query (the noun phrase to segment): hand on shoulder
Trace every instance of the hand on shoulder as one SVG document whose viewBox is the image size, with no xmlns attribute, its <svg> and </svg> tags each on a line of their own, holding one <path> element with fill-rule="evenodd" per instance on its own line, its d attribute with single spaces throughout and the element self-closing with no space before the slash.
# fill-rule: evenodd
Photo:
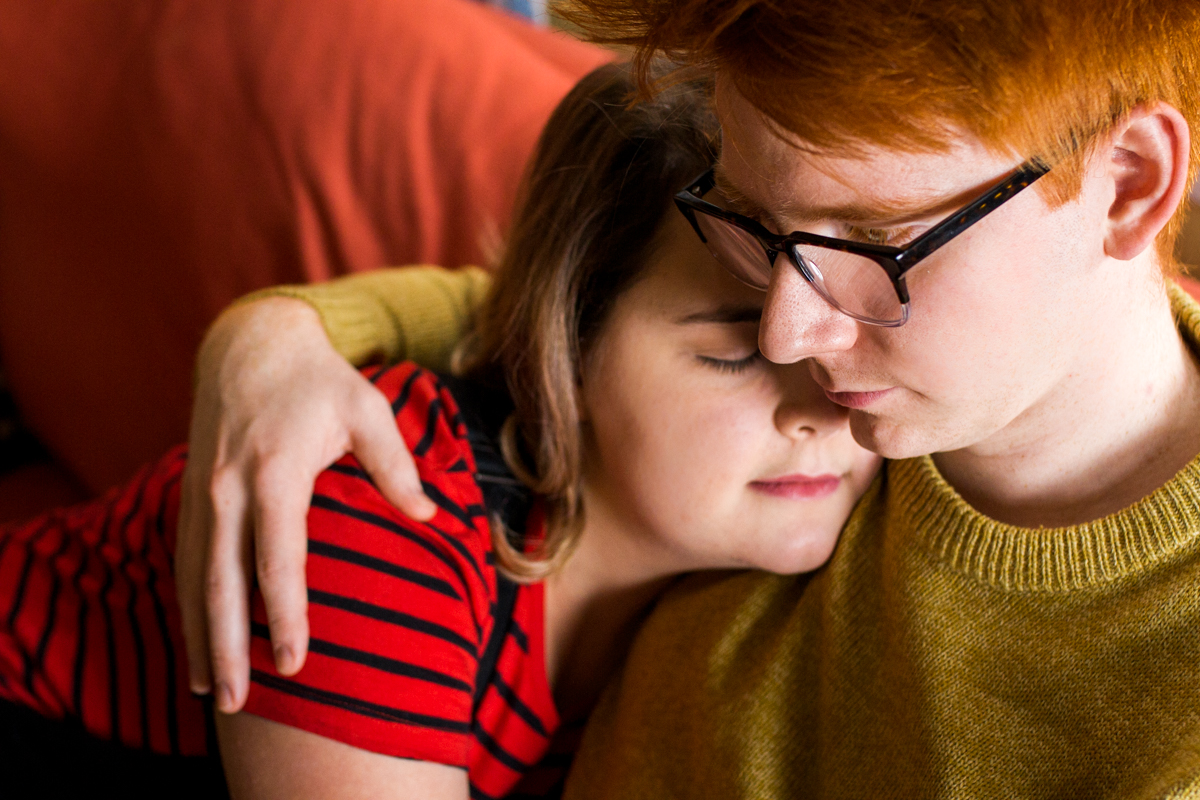
<svg viewBox="0 0 1200 800">
<path fill-rule="evenodd" d="M 282 674 L 294 674 L 305 662 L 308 634 L 304 573 L 307 511 L 314 481 L 320 471 L 347 452 L 354 452 L 386 498 L 415 519 L 428 519 L 436 509 L 422 493 L 411 457 L 398 434 L 388 400 L 331 347 L 317 312 L 302 300 L 268 297 L 229 308 L 210 328 L 198 356 L 189 459 L 184 479 L 176 558 L 176 577 L 193 691 L 206 692 L 216 688 L 218 709 L 232 713 L 244 704 L 249 680 L 249 593 L 251 569 L 256 571 L 268 613 L 277 665 Z"/>
</svg>

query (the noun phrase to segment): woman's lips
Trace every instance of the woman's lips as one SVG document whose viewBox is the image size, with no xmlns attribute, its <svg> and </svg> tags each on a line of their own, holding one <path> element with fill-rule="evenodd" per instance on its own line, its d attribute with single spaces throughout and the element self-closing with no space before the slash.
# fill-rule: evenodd
<svg viewBox="0 0 1200 800">
<path fill-rule="evenodd" d="M 853 409 L 861 409 L 869 406 L 894 390 L 890 388 L 885 390 L 865 392 L 834 392 L 825 389 L 826 397 L 836 404 Z"/>
<path fill-rule="evenodd" d="M 839 475 L 828 474 L 813 476 L 796 474 L 765 480 L 751 482 L 750 486 L 756 490 L 772 496 L 790 499 L 819 499 L 833 494 L 841 485 L 842 479 Z"/>
</svg>

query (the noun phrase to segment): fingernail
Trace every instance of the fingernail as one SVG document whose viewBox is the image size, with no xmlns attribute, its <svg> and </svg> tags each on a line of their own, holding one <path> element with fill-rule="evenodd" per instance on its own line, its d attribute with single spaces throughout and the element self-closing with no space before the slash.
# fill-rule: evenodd
<svg viewBox="0 0 1200 800">
<path fill-rule="evenodd" d="M 204 684 L 198 683 L 191 683 L 189 686 L 191 692 L 195 695 L 203 696 L 209 694 L 211 690 L 211 686 L 205 682 Z"/>
<path fill-rule="evenodd" d="M 229 686 L 226 683 L 222 682 L 217 685 L 216 699 L 217 705 L 220 710 L 226 713 L 232 713 L 234 704 L 233 694 Z"/>
<path fill-rule="evenodd" d="M 275 648 L 274 655 L 277 671 L 286 674 L 290 671 L 294 657 L 293 651 L 290 646 L 284 644 Z"/>
</svg>

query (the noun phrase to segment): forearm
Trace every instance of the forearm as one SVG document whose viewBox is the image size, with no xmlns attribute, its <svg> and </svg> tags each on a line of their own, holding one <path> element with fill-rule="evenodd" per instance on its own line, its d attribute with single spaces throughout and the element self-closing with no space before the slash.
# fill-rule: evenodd
<svg viewBox="0 0 1200 800">
<path fill-rule="evenodd" d="M 412 360 L 432 369 L 447 369 L 453 349 L 466 331 L 472 317 L 491 285 L 490 274 L 473 267 L 451 270 L 438 267 L 403 267 L 373 271 L 318 284 L 273 287 L 247 296 L 239 304 L 271 296 L 292 297 L 306 302 L 316 310 L 334 348 L 355 366 L 378 362 L 389 363 L 404 359 Z"/>
</svg>

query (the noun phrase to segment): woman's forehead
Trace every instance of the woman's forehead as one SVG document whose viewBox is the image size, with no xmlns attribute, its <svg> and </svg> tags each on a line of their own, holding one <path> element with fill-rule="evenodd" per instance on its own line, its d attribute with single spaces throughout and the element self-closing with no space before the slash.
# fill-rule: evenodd
<svg viewBox="0 0 1200 800">
<path fill-rule="evenodd" d="M 683 216 L 673 208 L 668 210 L 658 232 L 656 245 L 651 252 L 645 268 L 643 293 L 658 311 L 676 321 L 692 318 L 710 321 L 741 322 L 758 320 L 766 294 L 740 283 L 712 256 Z"/>
</svg>

